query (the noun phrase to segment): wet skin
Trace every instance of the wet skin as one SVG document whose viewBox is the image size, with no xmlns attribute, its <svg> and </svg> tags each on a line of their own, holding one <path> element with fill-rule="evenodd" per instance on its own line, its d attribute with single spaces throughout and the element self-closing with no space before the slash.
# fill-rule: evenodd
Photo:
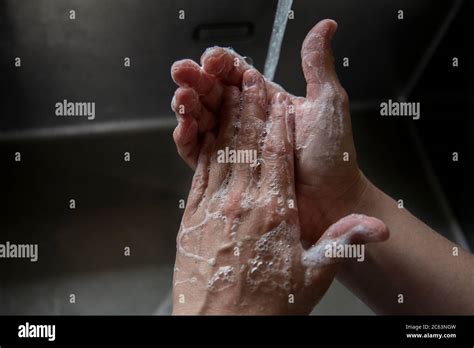
<svg viewBox="0 0 474 348">
<path fill-rule="evenodd" d="M 244 72 L 241 90 L 234 86 L 223 86 L 220 124 L 216 136 L 209 130 L 204 136 L 191 189 L 177 239 L 177 252 L 174 279 L 174 314 L 308 314 L 326 291 L 335 275 L 340 260 L 327 258 L 322 251 L 327 244 L 360 244 L 385 240 L 389 234 L 384 224 L 379 220 L 361 215 L 351 215 L 342 219 L 327 229 L 312 247 L 304 248 L 302 241 L 294 175 L 295 163 L 295 115 L 290 107 L 292 99 L 285 93 L 275 93 L 269 104 L 265 80 L 254 68 Z M 258 166 L 251 163 L 218 163 L 217 158 L 218 150 L 226 147 L 258 151 Z"/>
<path fill-rule="evenodd" d="M 307 84 L 307 97 L 299 97 L 291 95 L 280 86 L 266 80 L 267 104 L 278 91 L 287 96 L 294 109 L 295 117 L 295 165 L 296 195 L 298 201 L 303 240 L 308 244 L 312 244 L 318 239 L 328 226 L 353 211 L 367 185 L 367 181 L 358 168 L 351 127 L 348 96 L 338 80 L 334 67 L 334 59 L 330 43 L 338 26 L 333 20 L 322 20 L 310 31 L 303 43 L 301 52 L 302 67 Z M 225 87 L 234 86 L 240 89 L 244 73 L 251 68 L 240 55 L 229 49 L 214 47 L 205 51 L 201 58 L 201 65 L 191 60 L 178 61 L 173 65 L 171 75 L 178 86 L 171 105 L 179 121 L 173 135 L 179 154 L 191 167 L 195 168 L 205 132 L 210 131 L 215 134 L 225 121 L 226 114 L 221 112 Z"/>
</svg>

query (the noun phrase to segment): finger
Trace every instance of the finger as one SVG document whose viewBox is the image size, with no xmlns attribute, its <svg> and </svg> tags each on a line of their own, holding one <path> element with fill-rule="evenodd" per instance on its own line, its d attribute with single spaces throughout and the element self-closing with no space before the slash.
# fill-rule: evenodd
<svg viewBox="0 0 474 348">
<path fill-rule="evenodd" d="M 209 191 L 214 192 L 221 186 L 228 174 L 229 170 L 229 163 L 221 160 L 220 155 L 225 154 L 226 148 L 235 149 L 236 124 L 238 120 L 240 112 L 240 103 L 241 93 L 237 87 L 233 86 L 226 86 L 223 95 L 222 107 L 220 113 L 220 122 L 218 135 L 216 140 L 216 144 L 215 148 L 216 152 L 212 157 L 211 162 L 211 176 L 214 180 L 209 183 Z"/>
<path fill-rule="evenodd" d="M 237 134 L 236 157 L 236 162 L 233 166 L 236 174 L 235 178 L 240 181 L 247 182 L 250 180 L 253 171 L 256 167 L 258 158 L 258 145 L 263 129 L 266 111 L 267 100 L 264 80 L 262 75 L 256 69 L 250 69 L 244 73 L 242 89 L 242 110 L 240 120 L 240 126 Z"/>
<path fill-rule="evenodd" d="M 338 266 L 341 262 L 350 258 L 357 258 L 357 261 L 365 261 L 365 251 L 363 244 L 374 242 L 380 242 L 389 238 L 389 231 L 383 222 L 377 219 L 361 215 L 357 215 L 353 214 L 342 219 L 330 226 L 317 243 L 312 247 L 302 253 L 302 264 L 305 268 L 304 277 L 304 283 L 309 297 L 316 292 L 315 298 L 321 298 L 337 273 Z M 350 249 L 345 249 L 347 245 Z"/>
<path fill-rule="evenodd" d="M 201 57 L 201 64 L 204 70 L 216 77 L 226 85 L 233 85 L 239 87 L 241 86 L 244 73 L 248 70 L 253 68 L 253 66 L 249 65 L 242 56 L 231 49 L 218 46 L 207 49 Z M 277 92 L 284 92 L 284 89 L 280 86 L 270 81 L 265 81 L 267 91 L 267 95 L 269 99 Z"/>
<path fill-rule="evenodd" d="M 235 137 L 235 129 L 240 113 L 241 93 L 237 87 L 233 86 L 226 86 L 224 90 L 223 96 L 223 100 L 220 114 L 221 114 L 218 136 L 216 140 L 217 147 L 220 148 L 227 146 L 233 146 L 232 142 Z"/>
<path fill-rule="evenodd" d="M 214 116 L 201 102 L 197 93 L 194 89 L 181 87 L 176 90 L 173 98 L 171 107 L 175 113 L 178 120 L 188 117 L 192 117 L 196 119 L 198 126 L 198 131 L 201 133 L 211 130 L 215 126 L 216 120 Z"/>
<path fill-rule="evenodd" d="M 368 243 L 386 241 L 389 237 L 389 231 L 385 224 L 380 220 L 375 218 L 357 214 L 352 214 L 342 219 L 330 226 L 315 245 L 304 252 L 303 260 L 303 264 L 308 267 L 314 267 L 338 263 L 345 258 L 351 257 L 351 255 L 343 255 L 343 258 L 339 257 L 327 252 L 334 247 L 341 249 L 348 245 L 359 245 Z"/>
<path fill-rule="evenodd" d="M 245 71 L 252 67 L 246 62 L 244 58 L 231 49 L 219 47 L 212 47 L 205 51 L 201 58 L 201 65 L 205 71 L 221 79 L 225 83 L 231 85 L 240 86 L 242 83 L 243 75 Z"/>
<path fill-rule="evenodd" d="M 194 61 L 187 59 L 175 62 L 172 66 L 171 71 L 171 76 L 175 83 L 182 87 L 188 87 L 194 89 L 200 97 L 203 104 L 212 111 L 219 111 L 223 88 L 223 84 L 213 76 L 206 72 Z"/>
<path fill-rule="evenodd" d="M 177 148 L 178 153 L 183 160 L 194 170 L 196 166 L 199 153 L 198 127 L 197 122 L 193 117 L 187 117 L 180 120 L 178 124 L 173 133 L 173 138 Z"/>
<path fill-rule="evenodd" d="M 337 22 L 327 19 L 321 21 L 313 27 L 307 35 L 303 43 L 301 51 L 302 66 L 307 85 L 307 98 L 314 99 L 318 96 L 320 86 L 332 79 L 337 78 L 334 65 L 334 59 L 331 44 L 332 39 L 337 29 Z"/>
<path fill-rule="evenodd" d="M 203 142 L 197 163 L 197 167 L 195 172 L 193 178 L 191 189 L 189 194 L 187 203 L 186 210 L 190 209 L 191 212 L 194 212 L 205 197 L 206 190 L 208 186 L 209 176 L 209 169 L 211 153 L 214 143 L 214 136 L 209 132 L 205 134 Z"/>
<path fill-rule="evenodd" d="M 264 190 L 269 189 L 286 190 L 288 184 L 294 182 L 294 175 L 293 142 L 291 136 L 289 137 L 288 133 L 291 128 L 290 116 L 288 113 L 289 99 L 284 93 L 276 93 L 272 99 L 269 115 L 267 122 L 266 133 L 262 153 L 261 178 L 262 176 Z"/>
<path fill-rule="evenodd" d="M 178 120 L 183 117 L 184 114 L 188 114 L 196 109 L 197 109 L 197 103 L 199 102 L 199 98 L 197 94 L 193 89 L 189 88 L 179 87 L 175 92 L 171 104 L 171 108 L 175 113 Z"/>
</svg>

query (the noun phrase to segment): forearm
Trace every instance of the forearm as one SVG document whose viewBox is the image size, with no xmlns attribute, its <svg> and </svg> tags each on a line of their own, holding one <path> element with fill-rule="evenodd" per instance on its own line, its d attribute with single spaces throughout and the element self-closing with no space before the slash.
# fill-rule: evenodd
<svg viewBox="0 0 474 348">
<path fill-rule="evenodd" d="M 474 257 L 430 228 L 404 209 L 400 209 L 394 200 L 369 182 L 355 211 L 379 218 L 388 226 L 391 233 L 389 240 L 383 243 L 368 245 L 366 249 L 366 258 L 364 262 L 347 262 L 341 268 L 338 278 L 377 313 L 384 314 L 474 314 L 474 300 L 472 294 L 474 287 Z"/>
</svg>

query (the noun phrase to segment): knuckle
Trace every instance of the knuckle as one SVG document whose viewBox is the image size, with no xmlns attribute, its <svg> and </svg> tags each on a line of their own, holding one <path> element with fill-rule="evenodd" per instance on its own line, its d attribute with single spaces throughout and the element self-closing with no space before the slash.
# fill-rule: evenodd
<svg viewBox="0 0 474 348">
<path fill-rule="evenodd" d="M 266 142 L 264 147 L 263 150 L 263 156 L 267 159 L 280 159 L 285 156 L 287 155 L 288 151 L 286 144 L 284 140 L 285 139 L 279 139 L 271 138 Z"/>
<path fill-rule="evenodd" d="M 226 86 L 223 93 L 223 106 L 234 109 L 238 108 L 240 104 L 240 93 L 239 89 L 235 86 Z"/>
<path fill-rule="evenodd" d="M 228 218 L 230 217 L 231 218 L 238 215 L 240 211 L 240 191 L 237 191 L 233 190 L 233 191 L 229 193 L 228 197 L 224 204 L 223 209 L 224 213 Z"/>
<path fill-rule="evenodd" d="M 176 112 L 176 92 L 175 92 L 171 101 L 171 105 L 170 105 L 173 112 Z"/>
<path fill-rule="evenodd" d="M 202 194 L 205 188 L 205 181 L 202 175 L 196 173 L 194 176 L 191 187 L 191 192 L 193 192 L 195 194 Z"/>
<path fill-rule="evenodd" d="M 282 199 L 277 197 L 273 197 L 268 204 L 267 209 L 267 221 L 269 225 L 274 226 L 278 225 L 284 218 L 285 215 L 287 210 L 285 209 L 283 200 Z"/>
<path fill-rule="evenodd" d="M 259 133 L 255 125 L 250 122 L 245 122 L 241 127 L 240 132 L 239 132 L 241 136 L 241 143 L 245 144 L 249 143 L 255 139 L 256 139 L 259 134 Z"/>
<path fill-rule="evenodd" d="M 179 153 L 179 147 L 181 139 L 180 132 L 180 125 L 176 126 L 173 132 L 173 139 L 177 147 Z"/>
<path fill-rule="evenodd" d="M 338 83 L 336 87 L 336 93 L 338 101 L 344 106 L 348 106 L 349 104 L 349 98 L 348 94 L 344 88 Z"/>
</svg>

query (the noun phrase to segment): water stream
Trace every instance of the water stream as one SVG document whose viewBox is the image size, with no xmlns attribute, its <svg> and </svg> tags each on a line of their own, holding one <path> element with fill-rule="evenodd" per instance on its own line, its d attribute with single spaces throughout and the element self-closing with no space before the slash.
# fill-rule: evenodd
<svg viewBox="0 0 474 348">
<path fill-rule="evenodd" d="M 281 47 L 288 19 L 289 12 L 292 6 L 293 0 L 278 0 L 277 8 L 274 21 L 271 37 L 264 68 L 264 73 L 265 77 L 269 80 L 273 80 L 274 78 L 280 55 Z"/>
</svg>

